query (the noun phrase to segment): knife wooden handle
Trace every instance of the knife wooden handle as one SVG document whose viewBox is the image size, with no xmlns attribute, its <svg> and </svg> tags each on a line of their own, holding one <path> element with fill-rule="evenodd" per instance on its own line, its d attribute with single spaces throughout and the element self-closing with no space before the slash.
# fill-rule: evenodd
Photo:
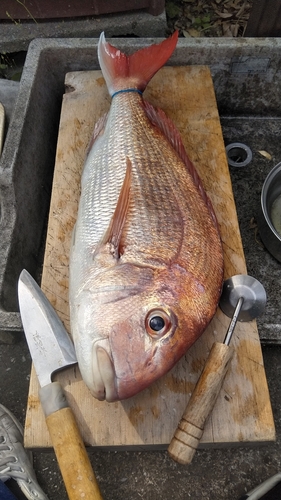
<svg viewBox="0 0 281 500">
<path fill-rule="evenodd" d="M 168 448 L 169 455 L 176 461 L 182 464 L 190 464 L 203 434 L 205 423 L 214 406 L 216 400 L 219 393 L 231 359 L 233 354 L 233 348 L 223 343 L 214 343 L 211 350 L 201 375 L 192 394 L 185 411 L 172 440 Z"/>
<path fill-rule="evenodd" d="M 102 496 L 87 453 L 71 408 L 67 406 L 66 400 L 62 388 L 58 382 L 54 382 L 40 389 L 40 397 L 44 412 L 46 417 L 46 421 L 65 486 L 70 500 L 81 500 L 82 498 L 86 500 L 102 500 Z M 57 402 L 57 408 L 54 407 Z M 52 401 L 50 408 L 50 400 Z"/>
</svg>

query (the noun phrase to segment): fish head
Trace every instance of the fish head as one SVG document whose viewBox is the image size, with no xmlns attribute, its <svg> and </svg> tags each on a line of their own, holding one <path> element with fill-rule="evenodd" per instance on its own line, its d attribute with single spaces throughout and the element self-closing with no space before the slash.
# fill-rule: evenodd
<svg viewBox="0 0 281 500">
<path fill-rule="evenodd" d="M 79 328 L 83 332 L 79 337 L 79 342 L 75 343 L 78 361 L 82 376 L 94 397 L 111 402 L 129 398 L 146 388 L 172 368 L 203 331 L 207 322 L 198 318 L 198 309 L 193 300 L 204 291 L 194 281 L 186 287 L 187 276 L 183 281 L 182 271 L 167 269 L 158 270 L 126 264 L 117 269 L 113 268 L 102 276 L 96 278 L 95 285 L 84 291 L 80 301 Z"/>
</svg>

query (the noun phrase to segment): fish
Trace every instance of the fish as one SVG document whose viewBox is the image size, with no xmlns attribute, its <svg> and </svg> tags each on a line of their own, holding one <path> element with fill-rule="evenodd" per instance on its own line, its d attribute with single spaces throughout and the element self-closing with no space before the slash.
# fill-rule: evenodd
<svg viewBox="0 0 281 500">
<path fill-rule="evenodd" d="M 143 92 L 153 76 L 169 59 L 176 47 L 178 36 L 176 31 L 171 37 L 127 55 L 106 41 L 104 33 L 100 35 L 98 46 L 98 58 L 111 100 L 110 111 L 96 123 L 81 177 L 81 192 L 76 223 L 73 232 L 69 266 L 69 295 L 71 332 L 82 377 L 94 398 L 113 402 L 129 398 L 144 390 L 170 370 L 202 334 L 215 314 L 221 292 L 223 276 L 223 254 L 219 228 L 214 210 L 195 168 L 187 156 L 178 130 L 162 110 L 154 107 L 143 98 Z"/>
</svg>

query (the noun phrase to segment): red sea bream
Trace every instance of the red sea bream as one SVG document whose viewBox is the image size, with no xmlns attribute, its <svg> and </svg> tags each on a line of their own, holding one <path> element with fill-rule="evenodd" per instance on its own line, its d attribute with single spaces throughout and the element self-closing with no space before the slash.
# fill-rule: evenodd
<svg viewBox="0 0 281 500">
<path fill-rule="evenodd" d="M 89 152 L 85 162 L 81 183 L 81 195 L 70 257 L 70 308 L 71 328 L 81 374 L 92 394 L 100 400 L 114 401 L 129 398 L 144 389 L 172 368 L 204 331 L 215 314 L 221 290 L 223 275 L 223 262 L 221 242 L 215 214 L 196 171 L 187 156 L 176 128 L 161 110 L 156 109 L 143 99 L 142 94 L 148 82 L 170 57 L 177 43 L 177 32 L 172 37 L 128 56 L 105 41 L 104 34 L 99 38 L 98 55 L 102 72 L 112 99 L 109 113 L 97 123 Z"/>
</svg>

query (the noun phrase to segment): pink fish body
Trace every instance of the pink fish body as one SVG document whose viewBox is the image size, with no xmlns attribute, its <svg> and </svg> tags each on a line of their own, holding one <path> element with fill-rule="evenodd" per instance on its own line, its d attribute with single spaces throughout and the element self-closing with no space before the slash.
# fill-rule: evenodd
<svg viewBox="0 0 281 500">
<path fill-rule="evenodd" d="M 141 94 L 152 77 L 165 63 L 172 53 L 177 42 L 177 34 L 157 45 L 145 48 L 130 56 L 124 54 L 106 42 L 103 33 L 100 38 L 98 53 L 101 67 L 112 101 L 108 115 L 97 124 L 92 145 L 85 163 L 81 183 L 81 196 L 70 259 L 70 313 L 72 333 L 82 377 L 94 396 L 101 400 L 114 401 L 131 397 L 148 386 L 172 368 L 179 359 L 204 331 L 215 313 L 220 295 L 223 276 L 223 258 L 219 231 L 212 207 L 193 166 L 187 157 L 178 132 L 167 116 L 144 101 Z"/>
</svg>

